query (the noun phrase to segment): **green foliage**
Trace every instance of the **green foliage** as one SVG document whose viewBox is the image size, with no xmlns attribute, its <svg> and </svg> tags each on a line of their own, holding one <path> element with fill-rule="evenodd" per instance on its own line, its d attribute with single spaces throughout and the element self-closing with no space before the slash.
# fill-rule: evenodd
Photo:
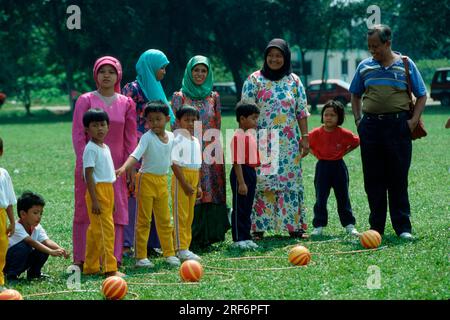
<svg viewBox="0 0 450 320">
<path fill-rule="evenodd" d="M 101 55 L 114 55 L 123 63 L 123 84 L 136 79 L 135 64 L 140 54 L 150 48 L 157 48 L 165 52 L 170 61 L 163 84 L 167 96 L 179 89 L 185 66 L 190 57 L 199 53 L 212 58 L 217 81 L 235 80 L 239 93 L 244 79 L 253 71 L 261 66 L 262 53 L 268 40 L 275 37 L 285 37 L 291 45 L 298 45 L 301 50 L 331 48 L 366 48 L 366 9 L 374 1 L 290 0 L 277 1 L 257 0 L 173 0 L 169 1 L 147 0 L 113 2 L 105 0 L 79 2 L 81 13 L 81 30 L 68 30 L 65 23 L 69 16 L 65 11 L 72 2 L 68 0 L 53 1 L 25 1 L 3 0 L 0 12 L 0 40 L 6 50 L 0 50 L 0 59 L 3 63 L 0 75 L 0 89 L 10 97 L 15 97 L 28 107 L 35 100 L 44 103 L 54 101 L 55 97 L 69 94 L 72 89 L 82 93 L 95 88 L 91 73 L 94 61 Z M 446 14 L 449 10 L 449 2 L 445 0 L 434 1 L 432 7 L 426 0 L 379 0 L 382 23 L 390 24 L 394 32 L 394 48 L 415 59 L 442 59 L 449 56 L 450 41 L 448 36 L 449 24 Z"/>
</svg>

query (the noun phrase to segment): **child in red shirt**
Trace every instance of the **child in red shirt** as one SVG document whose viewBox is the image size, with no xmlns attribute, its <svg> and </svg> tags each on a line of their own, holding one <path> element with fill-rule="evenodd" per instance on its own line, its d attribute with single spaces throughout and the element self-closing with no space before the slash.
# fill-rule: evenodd
<svg viewBox="0 0 450 320">
<path fill-rule="evenodd" d="M 359 232 L 355 228 L 355 218 L 353 215 L 348 192 L 349 179 L 347 167 L 343 159 L 345 155 L 359 146 L 359 137 L 348 130 L 340 127 L 344 120 L 344 106 L 338 101 L 330 100 L 324 106 L 321 113 L 321 120 L 322 126 L 314 129 L 309 133 L 309 141 L 311 153 L 319 159 L 316 165 L 314 184 L 316 193 L 316 202 L 314 206 L 314 215 L 312 236 L 317 236 L 322 234 L 323 228 L 327 226 L 328 218 L 327 201 L 332 187 L 335 193 L 340 221 L 342 225 L 350 235 L 358 236 Z"/>
<path fill-rule="evenodd" d="M 233 209 L 231 219 L 233 246 L 242 249 L 254 249 L 259 246 L 251 240 L 250 230 L 251 228 L 251 218 L 256 186 L 256 173 L 255 168 L 260 166 L 260 161 L 257 143 L 255 137 L 258 118 L 260 113 L 259 109 L 255 104 L 239 102 L 236 107 L 236 119 L 239 124 L 239 130 L 234 134 L 231 145 L 231 151 L 233 167 L 230 173 L 230 180 L 233 197 L 232 202 Z"/>
</svg>

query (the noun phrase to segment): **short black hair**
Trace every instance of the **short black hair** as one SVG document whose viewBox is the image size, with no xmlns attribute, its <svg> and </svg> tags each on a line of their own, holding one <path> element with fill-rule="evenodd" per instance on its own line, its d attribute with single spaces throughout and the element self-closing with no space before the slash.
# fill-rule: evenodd
<svg viewBox="0 0 450 320">
<path fill-rule="evenodd" d="M 83 124 L 85 128 L 89 128 L 90 123 L 95 122 L 99 122 L 106 121 L 109 126 L 109 117 L 107 113 L 103 110 L 99 108 L 93 108 L 86 111 L 83 116 Z"/>
<path fill-rule="evenodd" d="M 147 102 L 145 107 L 144 114 L 145 119 L 149 113 L 156 113 L 160 112 L 164 114 L 165 116 L 169 116 L 169 108 L 163 101 L 159 100 L 154 100 Z"/>
<path fill-rule="evenodd" d="M 326 102 L 326 103 L 323 107 L 321 113 L 321 123 L 324 123 L 323 118 L 324 113 L 327 108 L 332 108 L 336 113 L 338 117 L 338 121 L 337 124 L 338 126 L 343 124 L 345 116 L 344 107 L 342 103 L 338 101 L 334 100 L 330 100 Z"/>
<path fill-rule="evenodd" d="M 391 28 L 387 25 L 381 24 L 375 24 L 377 25 L 373 25 L 368 31 L 366 35 L 371 36 L 376 33 L 378 34 L 380 40 L 383 44 L 387 42 L 388 41 L 392 41 L 392 32 Z"/>
<path fill-rule="evenodd" d="M 246 118 L 251 115 L 256 114 L 260 114 L 260 111 L 256 104 L 251 102 L 247 102 L 239 101 L 236 106 L 235 111 L 236 115 L 236 119 L 239 124 L 240 120 L 240 117 L 243 116 Z"/>
<path fill-rule="evenodd" d="M 22 210 L 26 212 L 31 208 L 34 206 L 40 206 L 44 207 L 45 205 L 45 201 L 42 196 L 33 192 L 29 191 L 24 191 L 17 201 L 17 212 L 20 219 L 20 213 Z"/>
<path fill-rule="evenodd" d="M 197 117 L 195 118 L 198 119 L 200 118 L 200 114 L 198 110 L 194 107 L 189 105 L 183 105 L 181 108 L 176 111 L 176 119 L 181 120 L 181 118 L 185 115 Z"/>
</svg>

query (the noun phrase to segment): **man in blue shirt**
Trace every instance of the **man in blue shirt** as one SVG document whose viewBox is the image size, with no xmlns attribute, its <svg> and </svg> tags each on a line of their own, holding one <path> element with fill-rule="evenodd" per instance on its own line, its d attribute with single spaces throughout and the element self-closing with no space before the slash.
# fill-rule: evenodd
<svg viewBox="0 0 450 320">
<path fill-rule="evenodd" d="M 411 234 L 410 209 L 408 194 L 408 174 L 411 162 L 412 147 L 411 132 L 417 126 L 420 116 L 424 109 L 427 98 L 425 84 L 413 61 L 408 58 L 412 91 L 417 99 L 412 117 L 409 112 L 410 99 L 408 94 L 405 67 L 400 53 L 392 51 L 392 31 L 387 25 L 374 25 L 368 32 L 367 37 L 369 50 L 372 56 L 361 62 L 357 69 L 350 87 L 352 108 L 359 134 L 365 187 L 368 198 L 370 213 L 369 221 L 371 228 L 383 235 L 385 227 L 388 203 L 393 227 L 397 235 L 405 239 L 413 239 Z"/>
</svg>

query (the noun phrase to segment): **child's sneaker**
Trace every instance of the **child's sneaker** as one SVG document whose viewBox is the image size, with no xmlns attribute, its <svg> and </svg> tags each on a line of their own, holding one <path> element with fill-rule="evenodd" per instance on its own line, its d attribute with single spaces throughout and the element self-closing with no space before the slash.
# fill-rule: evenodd
<svg viewBox="0 0 450 320">
<path fill-rule="evenodd" d="M 148 258 L 143 258 L 145 259 L 141 259 L 137 261 L 136 262 L 135 266 L 140 267 L 147 267 L 151 268 L 155 266 L 154 265 Z"/>
<path fill-rule="evenodd" d="M 323 227 L 316 227 L 316 229 L 315 227 L 311 233 L 311 236 L 318 236 L 322 235 L 323 231 Z"/>
<path fill-rule="evenodd" d="M 243 241 L 245 242 L 247 247 L 251 249 L 256 249 L 260 247 L 257 244 L 251 240 L 245 240 L 247 241 Z"/>
<path fill-rule="evenodd" d="M 126 278 L 127 277 L 126 274 L 119 271 L 111 271 L 113 272 L 109 272 L 105 273 L 105 276 L 108 277 L 115 276 L 123 278 Z"/>
<path fill-rule="evenodd" d="M 166 257 L 166 259 L 165 259 L 168 264 L 174 267 L 180 266 L 181 264 L 180 260 L 175 256 L 168 256 L 170 257 Z"/>
<path fill-rule="evenodd" d="M 199 256 L 188 250 L 181 250 L 177 252 L 177 257 L 178 257 L 180 261 L 191 260 L 201 261 L 201 259 Z"/>
<path fill-rule="evenodd" d="M 360 234 L 352 224 L 350 224 L 346 226 L 345 229 L 347 233 L 353 236 L 360 236 Z"/>
<path fill-rule="evenodd" d="M 247 241 L 237 241 L 232 244 L 233 249 L 234 248 L 242 249 L 244 250 L 249 249 L 249 247 L 246 242 Z"/>
<path fill-rule="evenodd" d="M 414 238 L 411 233 L 407 232 L 404 232 L 400 234 L 399 237 L 406 240 L 414 240 Z"/>
</svg>

